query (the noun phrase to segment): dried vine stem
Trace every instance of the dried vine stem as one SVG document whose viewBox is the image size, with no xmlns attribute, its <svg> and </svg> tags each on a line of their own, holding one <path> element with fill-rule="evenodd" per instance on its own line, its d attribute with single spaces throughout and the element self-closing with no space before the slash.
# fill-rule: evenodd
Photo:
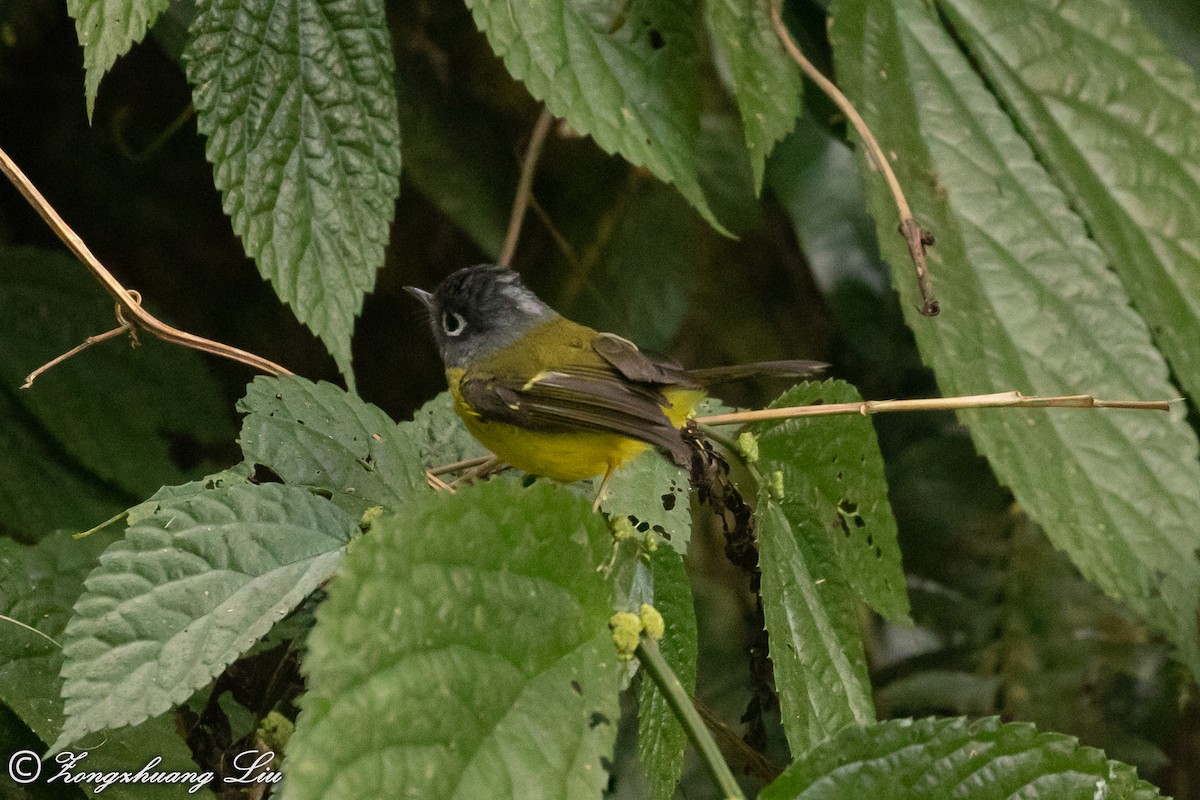
<svg viewBox="0 0 1200 800">
<path fill-rule="evenodd" d="M 900 217 L 898 231 L 905 238 L 916 272 L 918 287 L 922 302 L 920 312 L 927 316 L 936 316 L 940 309 L 935 296 L 926 259 L 926 247 L 933 244 L 933 234 L 921 228 L 914 218 L 901 186 L 883 151 L 864 120 L 846 96 L 805 57 L 793 40 L 781 17 L 781 0 L 765 0 L 768 4 L 773 25 L 785 49 L 802 70 L 835 104 L 859 134 L 873 163 L 877 165 L 884 177 Z"/>
<path fill-rule="evenodd" d="M 744 411 L 696 418 L 698 424 L 715 426 L 815 416 L 850 414 L 868 415 L 887 412 L 910 411 L 958 410 L 976 408 L 1025 407 L 1082 408 L 1112 408 L 1138 410 L 1170 411 L 1170 401 L 1104 400 L 1087 395 L 1053 396 L 1049 397 L 1025 396 L 1015 391 L 990 394 L 928 399 L 867 401 Z"/>
<path fill-rule="evenodd" d="M 123 286 L 95 257 L 80 238 L 65 222 L 12 160 L 4 150 L 0 148 L 0 169 L 70 250 L 90 271 L 117 303 L 122 324 L 119 330 L 140 328 L 165 341 L 245 364 L 265 373 L 277 376 L 292 375 L 291 371 L 265 358 L 229 345 L 192 334 L 170 326 L 143 309 L 138 296 Z M 31 378 L 82 349 L 81 345 L 31 374 Z M 116 335 L 113 330 L 92 339 L 109 338 Z"/>
<path fill-rule="evenodd" d="M 530 141 L 523 159 L 519 180 L 504 244 L 498 260 L 499 264 L 506 267 L 510 266 L 518 243 L 523 224 L 532 194 L 532 184 L 536 169 L 553 117 L 547 108 L 543 107 L 531 134 Z"/>
</svg>

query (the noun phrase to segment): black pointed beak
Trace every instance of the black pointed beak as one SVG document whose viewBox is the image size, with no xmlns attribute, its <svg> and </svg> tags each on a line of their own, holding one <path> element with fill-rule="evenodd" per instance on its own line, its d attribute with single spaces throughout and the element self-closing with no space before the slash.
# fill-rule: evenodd
<svg viewBox="0 0 1200 800">
<path fill-rule="evenodd" d="M 427 309 L 431 307 L 433 296 L 433 294 L 429 292 L 419 288 L 411 286 L 405 286 L 404 289 L 422 303 Z"/>
</svg>

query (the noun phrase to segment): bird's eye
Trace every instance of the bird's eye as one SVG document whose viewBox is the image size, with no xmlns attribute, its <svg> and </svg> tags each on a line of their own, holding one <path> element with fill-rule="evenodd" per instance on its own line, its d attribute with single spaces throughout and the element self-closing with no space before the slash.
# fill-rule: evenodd
<svg viewBox="0 0 1200 800">
<path fill-rule="evenodd" d="M 452 311 L 444 311 L 442 315 L 442 324 L 444 332 L 449 336 L 457 336 L 461 334 L 466 326 L 466 320 L 459 314 Z"/>
</svg>

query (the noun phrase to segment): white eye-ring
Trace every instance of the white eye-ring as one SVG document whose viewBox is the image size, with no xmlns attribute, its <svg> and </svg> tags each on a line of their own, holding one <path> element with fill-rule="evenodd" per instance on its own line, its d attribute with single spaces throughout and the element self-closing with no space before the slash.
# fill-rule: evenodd
<svg viewBox="0 0 1200 800">
<path fill-rule="evenodd" d="M 458 313 L 451 311 L 443 311 L 442 318 L 442 327 L 447 336 L 457 336 L 461 334 L 466 327 L 466 320 Z"/>
</svg>

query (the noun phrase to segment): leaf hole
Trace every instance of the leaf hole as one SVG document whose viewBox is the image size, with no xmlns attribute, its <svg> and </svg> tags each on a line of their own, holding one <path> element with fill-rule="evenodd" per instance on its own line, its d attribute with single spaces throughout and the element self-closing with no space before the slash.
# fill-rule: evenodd
<svg viewBox="0 0 1200 800">
<path fill-rule="evenodd" d="M 661 49 L 665 45 L 665 41 L 660 31 L 655 28 L 650 28 L 648 34 L 651 48 L 656 51 Z"/>
<path fill-rule="evenodd" d="M 284 483 L 283 479 L 273 470 L 269 467 L 259 463 L 254 464 L 253 471 L 248 481 L 253 484 L 277 483 L 281 484 Z"/>
<path fill-rule="evenodd" d="M 572 690 L 577 694 L 581 696 L 583 695 L 583 690 L 581 685 L 578 681 L 573 679 L 570 683 Z"/>
<path fill-rule="evenodd" d="M 669 492 L 661 496 L 661 500 L 664 510 L 668 511 L 672 511 L 675 507 L 677 501 L 676 494 Z"/>
</svg>

